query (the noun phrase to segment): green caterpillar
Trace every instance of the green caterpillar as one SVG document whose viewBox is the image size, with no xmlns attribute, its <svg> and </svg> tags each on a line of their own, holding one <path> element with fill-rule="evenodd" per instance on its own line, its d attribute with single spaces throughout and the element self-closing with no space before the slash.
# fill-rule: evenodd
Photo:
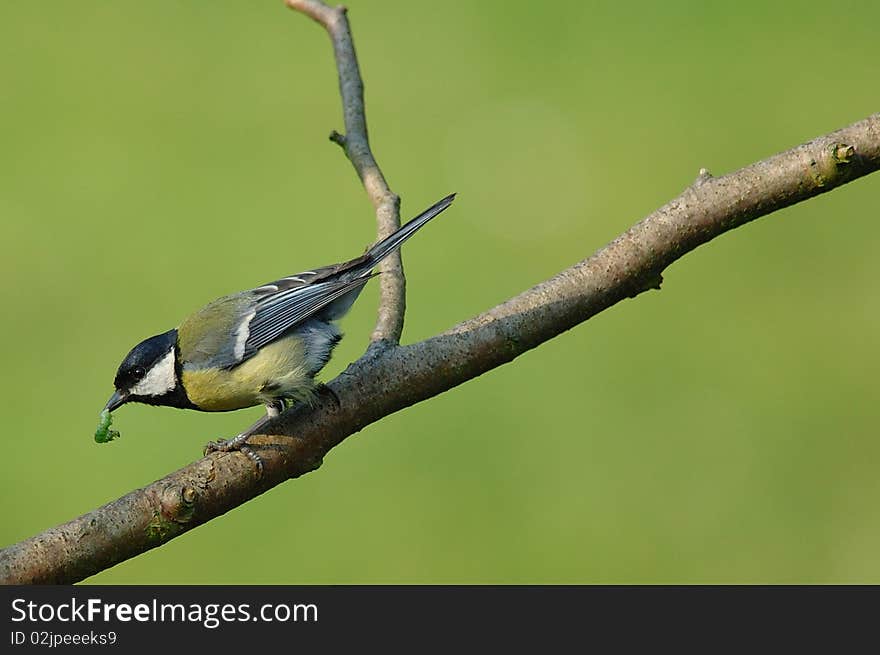
<svg viewBox="0 0 880 655">
<path fill-rule="evenodd" d="M 112 417 L 108 409 L 101 412 L 98 426 L 95 433 L 95 441 L 98 443 L 107 443 L 119 437 L 120 435 L 119 431 L 110 429 L 112 421 Z"/>
</svg>

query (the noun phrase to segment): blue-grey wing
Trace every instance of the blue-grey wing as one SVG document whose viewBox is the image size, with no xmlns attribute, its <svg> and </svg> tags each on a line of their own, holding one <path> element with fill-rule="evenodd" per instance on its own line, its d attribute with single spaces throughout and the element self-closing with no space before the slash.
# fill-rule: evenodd
<svg viewBox="0 0 880 655">
<path fill-rule="evenodd" d="M 326 318 L 332 319 L 338 316 L 337 306 L 349 307 L 371 276 L 367 273 L 351 279 L 334 276 L 321 279 L 320 272 L 310 272 L 286 278 L 253 290 L 259 299 L 251 313 L 244 318 L 239 328 L 240 359 L 234 363 L 238 364 L 253 356 L 258 350 L 309 319 L 320 317 L 325 313 L 331 314 Z"/>
<path fill-rule="evenodd" d="M 350 307 L 372 274 L 372 269 L 393 252 L 425 224 L 449 207 L 455 196 L 453 194 L 444 198 L 371 247 L 362 255 L 349 261 L 285 277 L 252 290 L 248 298 L 253 304 L 237 320 L 231 341 L 232 355 L 225 366 L 232 367 L 250 358 L 261 348 L 297 326 L 312 318 L 332 321 L 342 316 Z"/>
</svg>

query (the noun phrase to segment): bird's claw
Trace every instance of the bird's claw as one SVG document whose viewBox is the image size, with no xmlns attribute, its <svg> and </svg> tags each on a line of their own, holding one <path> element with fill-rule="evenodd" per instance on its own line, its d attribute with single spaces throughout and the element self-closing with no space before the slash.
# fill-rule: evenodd
<svg viewBox="0 0 880 655">
<path fill-rule="evenodd" d="M 238 450 L 249 458 L 254 464 L 257 471 L 258 477 L 261 477 L 263 472 L 264 467 L 262 459 L 249 445 L 241 445 Z"/>
<path fill-rule="evenodd" d="M 203 455 L 206 456 L 214 452 L 220 451 L 222 445 L 228 440 L 220 439 L 215 440 L 217 441 L 212 441 L 206 444 L 203 450 Z"/>
<path fill-rule="evenodd" d="M 258 476 L 262 475 L 264 467 L 262 459 L 246 442 L 250 434 L 241 434 L 230 439 L 220 439 L 207 443 L 204 449 L 204 455 L 206 456 L 214 452 L 224 452 L 239 451 L 251 460 L 256 467 Z"/>
</svg>

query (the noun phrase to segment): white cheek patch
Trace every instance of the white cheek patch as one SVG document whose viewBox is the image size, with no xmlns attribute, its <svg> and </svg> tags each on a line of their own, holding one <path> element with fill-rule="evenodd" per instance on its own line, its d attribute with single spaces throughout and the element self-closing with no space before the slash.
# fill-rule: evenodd
<svg viewBox="0 0 880 655">
<path fill-rule="evenodd" d="M 143 379 L 131 389 L 131 393 L 142 396 L 161 396 L 175 388 L 176 384 L 174 354 L 174 349 L 172 349 L 148 371 Z"/>
</svg>

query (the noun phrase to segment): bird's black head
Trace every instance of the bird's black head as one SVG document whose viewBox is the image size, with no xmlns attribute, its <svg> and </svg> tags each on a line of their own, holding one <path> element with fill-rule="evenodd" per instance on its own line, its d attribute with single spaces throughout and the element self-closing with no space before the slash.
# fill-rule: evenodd
<svg viewBox="0 0 880 655">
<path fill-rule="evenodd" d="M 137 402 L 156 405 L 167 405 L 179 407 L 187 407 L 191 406 L 180 384 L 176 356 L 177 329 L 173 329 L 165 333 L 148 338 L 133 348 L 124 359 L 119 367 L 114 382 L 115 392 L 104 408 L 111 412 L 127 402 Z"/>
</svg>

